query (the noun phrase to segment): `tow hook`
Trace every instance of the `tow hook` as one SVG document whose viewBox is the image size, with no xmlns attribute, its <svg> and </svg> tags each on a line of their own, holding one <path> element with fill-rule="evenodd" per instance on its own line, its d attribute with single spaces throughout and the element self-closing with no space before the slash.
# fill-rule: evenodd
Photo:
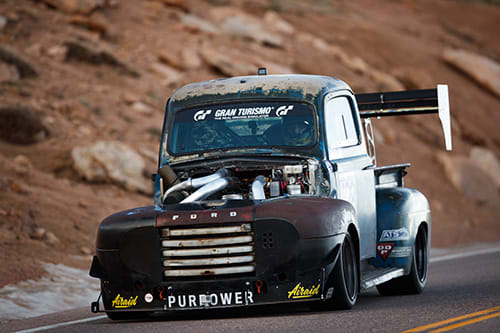
<svg viewBox="0 0 500 333">
<path fill-rule="evenodd" d="M 94 313 L 98 313 L 99 311 L 99 303 L 97 302 L 92 302 L 91 305 L 91 312 Z"/>
<path fill-rule="evenodd" d="M 91 303 L 91 312 L 93 313 L 97 313 L 101 310 L 99 308 L 99 304 L 102 294 L 102 292 L 101 292 L 98 297 L 97 301 Z"/>
</svg>

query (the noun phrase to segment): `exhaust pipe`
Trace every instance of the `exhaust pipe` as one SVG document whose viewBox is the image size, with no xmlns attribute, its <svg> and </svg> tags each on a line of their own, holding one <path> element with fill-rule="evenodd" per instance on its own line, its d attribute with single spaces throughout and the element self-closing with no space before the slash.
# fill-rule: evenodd
<svg viewBox="0 0 500 333">
<path fill-rule="evenodd" d="M 252 191 L 252 195 L 254 200 L 262 200 L 266 199 L 264 189 L 265 184 L 266 186 L 266 179 L 264 176 L 260 175 L 255 178 L 255 179 L 252 184 L 251 191 Z"/>
<path fill-rule="evenodd" d="M 163 197 L 164 202 L 168 196 L 173 193 L 184 190 L 193 189 L 199 188 L 205 185 L 218 179 L 220 179 L 229 175 L 229 170 L 222 168 L 224 169 L 219 169 L 216 173 L 203 177 L 193 179 L 189 177 L 186 181 L 176 184 L 168 189 L 165 193 Z"/>
<path fill-rule="evenodd" d="M 236 184 L 238 181 L 236 178 L 229 177 L 225 178 L 220 178 L 213 181 L 203 186 L 195 192 L 193 193 L 185 199 L 179 203 L 189 203 L 202 200 L 217 192 L 222 190 L 226 188 L 227 186 Z"/>
</svg>

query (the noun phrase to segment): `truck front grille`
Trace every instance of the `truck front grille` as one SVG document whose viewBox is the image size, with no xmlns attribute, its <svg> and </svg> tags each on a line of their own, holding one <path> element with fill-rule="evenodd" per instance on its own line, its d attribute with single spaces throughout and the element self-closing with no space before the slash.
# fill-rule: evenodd
<svg viewBox="0 0 500 333">
<path fill-rule="evenodd" d="M 161 228 L 162 259 L 163 273 L 165 278 L 201 277 L 227 275 L 253 274 L 255 270 L 254 237 L 251 224 L 245 223 L 233 225 L 226 225 L 218 227 L 199 227 L 191 228 L 181 227 Z"/>
</svg>

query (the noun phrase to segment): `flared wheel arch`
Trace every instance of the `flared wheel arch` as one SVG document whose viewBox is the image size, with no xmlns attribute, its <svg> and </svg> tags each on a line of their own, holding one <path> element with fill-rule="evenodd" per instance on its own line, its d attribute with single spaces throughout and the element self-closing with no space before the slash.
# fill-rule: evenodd
<svg viewBox="0 0 500 333">
<path fill-rule="evenodd" d="M 426 283 L 428 275 L 428 252 L 430 245 L 428 222 L 420 222 L 415 231 L 415 238 L 413 244 L 412 255 L 410 263 L 410 269 L 408 274 L 386 282 L 377 286 L 377 289 L 380 295 L 385 296 L 417 294 L 422 293 Z M 418 264 L 414 261 L 418 260 L 415 252 L 418 247 L 417 241 L 419 241 L 419 235 L 421 232 L 424 236 L 425 244 L 425 250 L 422 252 L 425 257 L 422 263 L 425 263 L 423 279 L 420 275 Z"/>
</svg>

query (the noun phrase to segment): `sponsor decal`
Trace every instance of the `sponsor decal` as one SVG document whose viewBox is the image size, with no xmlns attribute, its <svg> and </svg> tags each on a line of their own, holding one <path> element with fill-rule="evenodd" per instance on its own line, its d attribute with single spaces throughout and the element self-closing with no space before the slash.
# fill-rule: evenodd
<svg viewBox="0 0 500 333">
<path fill-rule="evenodd" d="M 320 283 L 316 286 L 312 285 L 311 288 L 307 289 L 302 286 L 300 281 L 292 290 L 288 292 L 288 299 L 292 299 L 309 298 L 318 295 L 319 293 Z"/>
<path fill-rule="evenodd" d="M 137 302 L 138 296 L 133 297 L 133 296 L 127 299 L 123 298 L 119 293 L 114 300 L 112 302 L 112 307 L 115 308 L 128 308 L 136 306 Z"/>
<path fill-rule="evenodd" d="M 211 110 L 200 110 L 195 113 L 193 118 L 196 122 L 198 121 L 205 120 L 206 116 L 211 114 Z"/>
<path fill-rule="evenodd" d="M 406 228 L 401 228 L 399 229 L 387 230 L 383 230 L 382 235 L 381 233 L 380 241 L 389 241 L 408 240 L 409 238 L 409 234 Z"/>
<path fill-rule="evenodd" d="M 407 257 L 411 256 L 412 252 L 412 248 L 411 246 L 407 246 L 405 247 L 393 247 L 392 251 L 389 256 L 391 258 L 398 258 Z"/>
<path fill-rule="evenodd" d="M 377 251 L 378 253 L 382 258 L 384 260 L 389 256 L 394 246 L 394 243 L 385 243 L 383 244 L 377 244 Z"/>
<path fill-rule="evenodd" d="M 255 107 L 224 108 L 217 109 L 213 112 L 210 110 L 199 110 L 194 114 L 193 119 L 196 122 L 204 120 L 223 120 L 244 119 L 267 118 L 271 116 L 271 112 L 276 108 L 273 106 L 257 106 Z M 280 111 L 280 115 L 285 116 L 289 110 L 293 109 L 293 104 Z M 276 113 L 278 114 L 278 110 Z"/>
<path fill-rule="evenodd" d="M 176 295 L 178 296 L 170 295 L 167 299 L 167 304 L 168 308 L 190 308 L 214 306 L 239 305 L 246 305 L 254 303 L 252 291 L 239 291 L 237 292 L 227 292 L 193 295 L 195 294 L 183 295 Z"/>
<path fill-rule="evenodd" d="M 198 121 L 206 120 L 209 115 L 211 120 L 221 120 L 244 119 L 266 118 L 274 116 L 270 113 L 276 109 L 275 113 L 276 117 L 283 117 L 287 116 L 289 111 L 293 110 L 294 105 L 284 105 L 277 108 L 277 109 L 273 106 L 261 106 L 249 107 L 227 108 L 216 109 L 212 114 L 212 110 L 200 110 L 195 113 L 192 119 L 197 122 Z"/>
<path fill-rule="evenodd" d="M 144 296 L 145 302 L 150 303 L 153 301 L 153 295 L 150 293 L 148 293 Z"/>
<path fill-rule="evenodd" d="M 282 102 L 271 102 L 267 103 L 255 102 L 248 102 L 246 103 L 234 103 L 215 106 L 208 106 L 210 109 L 196 107 L 191 109 L 181 111 L 176 116 L 176 122 L 188 122 L 211 121 L 250 119 L 255 119 L 278 118 L 293 116 L 309 116 L 313 115 L 311 107 L 303 103 L 296 103 L 290 102 L 286 104 Z"/>
<path fill-rule="evenodd" d="M 280 106 L 276 111 L 276 115 L 277 117 L 281 117 L 286 116 L 288 112 L 292 110 L 294 106 L 293 105 L 289 105 L 287 106 Z"/>
<path fill-rule="evenodd" d="M 214 120 L 239 119 L 267 118 L 268 118 L 270 114 L 274 107 L 266 106 L 260 106 L 256 107 L 236 108 L 221 109 L 217 109 L 214 114 Z"/>
</svg>

